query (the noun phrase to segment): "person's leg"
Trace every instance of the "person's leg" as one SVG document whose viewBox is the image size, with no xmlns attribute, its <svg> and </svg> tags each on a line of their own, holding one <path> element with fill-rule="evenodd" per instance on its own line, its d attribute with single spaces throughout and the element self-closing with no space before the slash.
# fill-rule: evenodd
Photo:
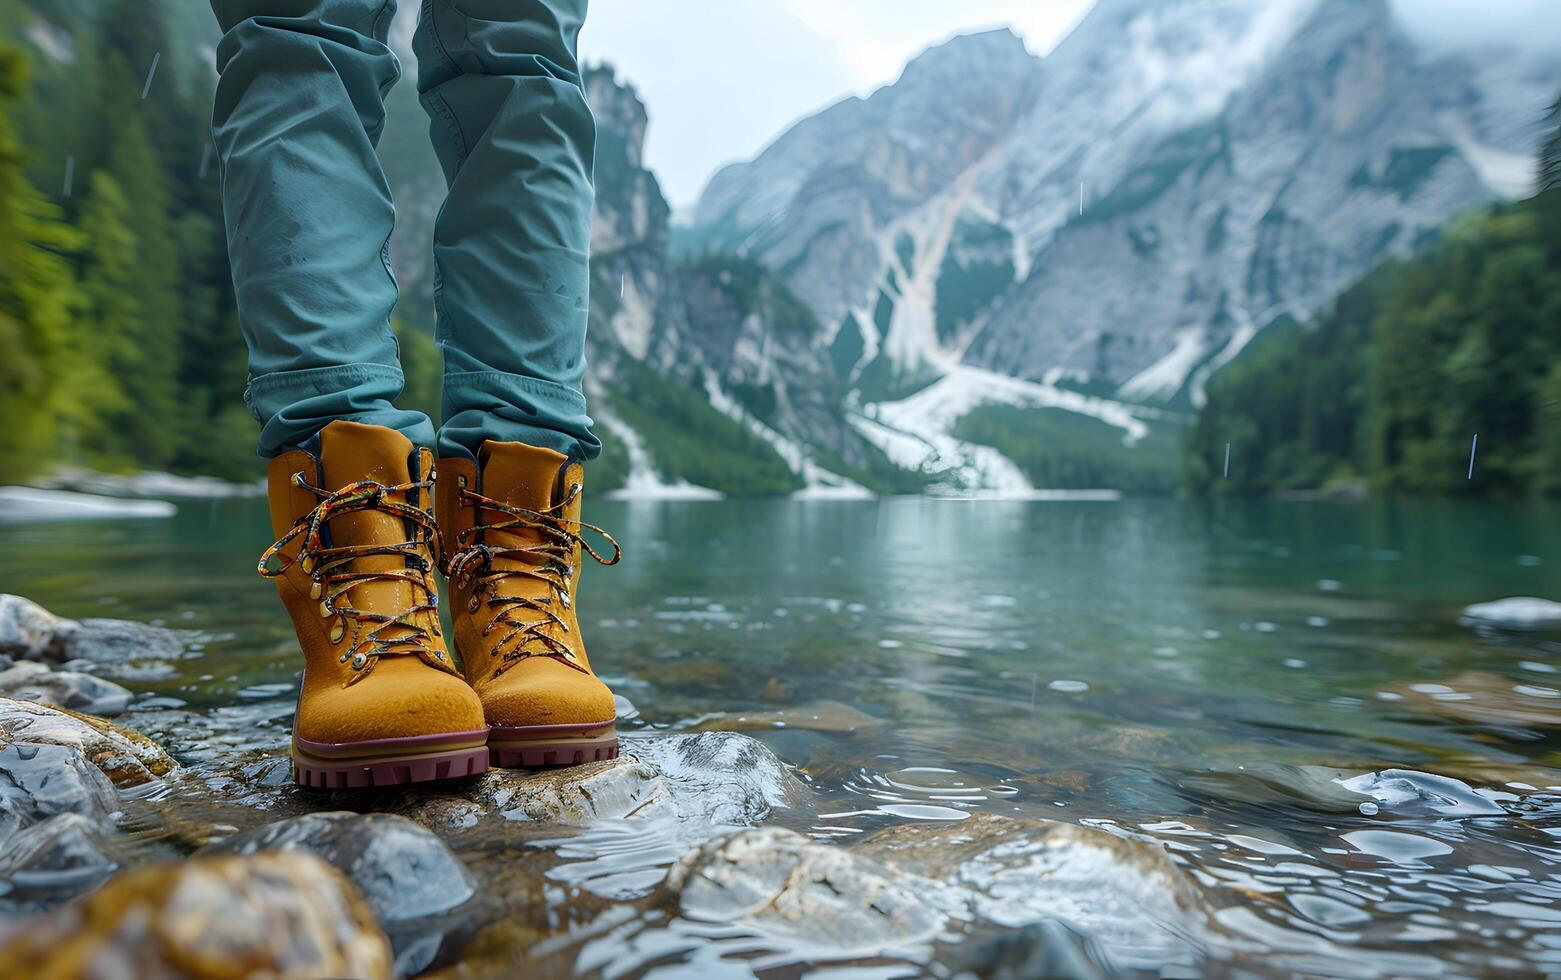
<svg viewBox="0 0 1561 980">
<path fill-rule="evenodd" d="M 307 786 L 345 788 L 462 777 L 485 770 L 489 753 L 482 704 L 451 662 L 441 631 L 434 573 L 437 533 L 431 498 L 435 477 L 430 420 L 392 407 L 403 381 L 388 319 L 397 291 L 383 251 L 394 220 L 390 195 L 373 148 L 384 123 L 383 96 L 399 75 L 398 63 L 383 41 L 395 5 L 387 0 L 212 0 L 222 28 L 213 130 L 222 165 L 223 203 L 240 318 L 250 353 L 249 404 L 263 424 L 260 451 L 269 458 L 267 493 L 276 541 L 261 560 L 294 624 L 304 662 L 291 749 L 295 780 Z"/>
<path fill-rule="evenodd" d="M 389 317 L 398 293 L 385 248 L 395 219 L 389 189 L 374 150 L 385 120 L 383 97 L 400 75 L 399 63 L 385 43 L 395 0 L 211 0 L 224 34 L 218 48 L 213 134 L 220 165 L 225 221 L 240 323 L 251 355 L 246 401 L 261 424 L 260 451 L 266 457 L 312 441 L 326 424 L 340 418 L 397 429 L 418 445 L 432 446 L 433 426 L 423 413 L 397 410 L 391 402 L 402 391 L 403 379 Z"/>
<path fill-rule="evenodd" d="M 438 334 L 445 361 L 439 456 L 475 458 L 484 441 L 527 443 L 586 461 L 600 452 L 580 387 L 584 372 L 595 124 L 584 95 L 575 46 L 587 0 L 423 0 L 414 46 L 418 59 L 418 89 L 431 121 L 431 136 L 450 189 L 434 232 Z"/>
</svg>

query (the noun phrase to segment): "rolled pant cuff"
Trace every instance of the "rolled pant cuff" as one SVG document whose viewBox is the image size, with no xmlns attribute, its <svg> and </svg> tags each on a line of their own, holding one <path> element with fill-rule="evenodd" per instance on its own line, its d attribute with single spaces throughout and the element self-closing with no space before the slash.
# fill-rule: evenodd
<svg viewBox="0 0 1561 980">
<path fill-rule="evenodd" d="M 398 409 L 394 404 L 405 383 L 400 367 L 369 362 L 268 373 L 250 379 L 243 397 L 253 416 L 262 423 L 260 454 L 266 458 L 290 448 L 304 445 L 332 420 L 345 419 L 397 429 L 417 445 L 432 446 L 434 435 L 432 422 L 421 412 Z"/>
<path fill-rule="evenodd" d="M 555 450 L 580 461 L 594 459 L 600 452 L 600 442 L 592 432 L 584 395 L 574 386 L 528 376 L 494 371 L 449 373 L 444 376 L 443 421 L 438 434 L 439 455 L 475 458 L 484 441 L 519 442 Z"/>
</svg>

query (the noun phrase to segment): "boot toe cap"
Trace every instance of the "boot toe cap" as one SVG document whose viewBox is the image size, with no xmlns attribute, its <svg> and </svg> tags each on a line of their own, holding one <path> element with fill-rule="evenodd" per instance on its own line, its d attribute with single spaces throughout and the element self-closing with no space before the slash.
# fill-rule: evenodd
<svg viewBox="0 0 1561 980">
<path fill-rule="evenodd" d="M 301 699 L 295 730 L 300 737 L 314 742 L 339 743 L 480 731 L 486 727 L 481 701 L 462 678 L 431 669 L 412 658 L 397 658 L 378 663 L 371 674 L 358 682 L 344 687 L 332 680 L 318 686 Z"/>
<path fill-rule="evenodd" d="M 599 678 L 561 663 L 554 658 L 538 656 L 523 660 L 480 689 L 481 699 L 488 723 L 496 727 L 511 727 L 564 724 L 606 724 L 615 720 L 616 706 L 613 694 Z"/>
</svg>

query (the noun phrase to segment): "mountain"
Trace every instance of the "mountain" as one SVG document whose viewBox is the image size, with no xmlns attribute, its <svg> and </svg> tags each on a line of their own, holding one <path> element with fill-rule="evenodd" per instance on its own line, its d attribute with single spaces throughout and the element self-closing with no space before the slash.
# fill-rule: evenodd
<svg viewBox="0 0 1561 980">
<path fill-rule="evenodd" d="M 617 80 L 612 69 L 599 65 L 585 73 L 587 94 L 598 124 L 587 391 L 604 437 L 622 451 L 622 484 L 636 494 L 687 494 L 707 490 L 750 492 L 807 490 L 816 493 L 861 495 L 873 490 L 918 489 L 921 483 L 897 469 L 847 421 L 843 400 L 817 318 L 778 275 L 756 261 L 722 253 L 679 264 L 670 251 L 670 209 L 642 155 L 648 112 L 631 87 Z"/>
<path fill-rule="evenodd" d="M 969 486 L 1023 490 L 1033 480 L 987 448 L 952 435 L 962 418 L 992 404 L 1084 414 L 1131 445 L 1174 425 L 1202 403 L 1204 381 L 1268 324 L 1305 317 L 1384 257 L 1408 255 L 1453 214 L 1527 189 L 1538 127 L 1560 74 L 1554 60 L 1512 52 L 1434 51 L 1418 47 L 1382 0 L 1102 0 L 1048 58 L 1036 58 L 1007 30 L 957 37 L 910 62 L 899 80 L 864 99 L 848 99 L 796 124 L 752 160 L 720 170 L 705 188 L 685 236 L 692 248 L 736 251 L 773 267 L 822 320 L 856 426 L 899 463 Z"/>
</svg>

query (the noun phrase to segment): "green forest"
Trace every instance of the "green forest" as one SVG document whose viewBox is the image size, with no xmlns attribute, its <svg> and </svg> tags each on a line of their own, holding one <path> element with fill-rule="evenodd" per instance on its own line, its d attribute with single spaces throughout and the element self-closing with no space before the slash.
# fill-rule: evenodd
<svg viewBox="0 0 1561 980">
<path fill-rule="evenodd" d="M 1408 261 L 1386 262 L 1337 298 L 1331 309 L 1306 324 L 1291 323 L 1266 330 L 1241 357 L 1211 377 L 1206 404 L 1190 436 L 1184 456 L 1185 486 L 1193 493 L 1261 494 L 1306 489 L 1370 488 L 1374 492 L 1425 495 L 1473 494 L 1510 497 L 1561 493 L 1561 188 L 1554 187 L 1533 198 L 1456 220 L 1427 248 Z M 1548 177 L 1555 184 L 1555 142 L 1552 138 Z M 1224 464 L 1227 443 L 1232 461 L 1226 476 Z"/>
<path fill-rule="evenodd" d="M 245 358 L 234 309 L 209 132 L 212 75 L 191 56 L 215 29 L 206 4 L 169 5 L 141 0 L 0 0 L 0 38 L 30 38 L 53 57 L 30 58 L 20 45 L 0 42 L 0 416 L 0 460 L 10 480 L 27 479 L 65 462 L 108 470 L 160 469 L 250 480 L 263 471 L 254 449 L 256 426 L 239 397 L 245 382 Z M 406 404 L 437 407 L 438 357 L 428 336 L 399 328 L 408 380 Z M 68 35 L 45 24 L 74 25 Z"/>
</svg>

